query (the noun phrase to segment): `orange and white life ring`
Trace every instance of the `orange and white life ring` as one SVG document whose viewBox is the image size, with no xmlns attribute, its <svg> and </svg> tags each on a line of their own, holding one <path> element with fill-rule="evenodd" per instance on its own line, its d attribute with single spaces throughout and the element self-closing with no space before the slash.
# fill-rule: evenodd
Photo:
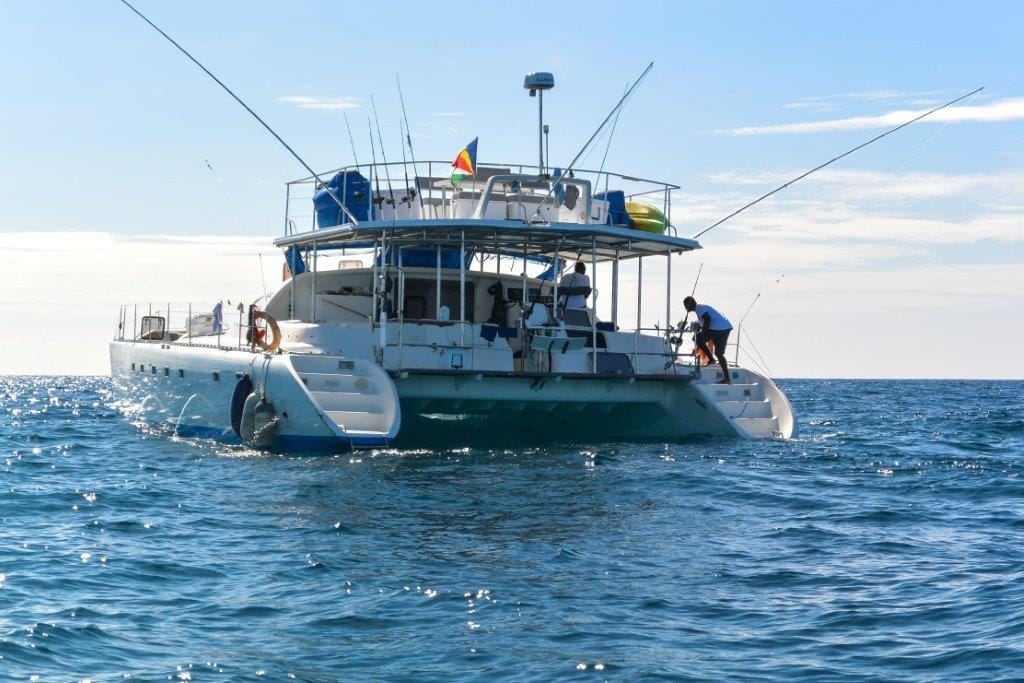
<svg viewBox="0 0 1024 683">
<path fill-rule="evenodd" d="M 254 331 L 253 340 L 255 344 L 265 351 L 270 352 L 276 351 L 279 347 L 281 340 L 281 332 L 277 321 L 267 313 L 263 311 L 253 311 L 253 325 Z M 267 339 L 266 331 L 257 327 L 257 321 L 264 320 L 271 334 L 269 343 Z"/>
</svg>

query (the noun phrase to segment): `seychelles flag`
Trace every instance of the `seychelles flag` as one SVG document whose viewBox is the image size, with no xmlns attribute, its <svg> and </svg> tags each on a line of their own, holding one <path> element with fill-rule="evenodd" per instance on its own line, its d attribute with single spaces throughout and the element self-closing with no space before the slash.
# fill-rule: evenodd
<svg viewBox="0 0 1024 683">
<path fill-rule="evenodd" d="M 478 138 L 474 138 L 471 142 L 466 145 L 458 154 L 452 163 L 451 170 L 451 183 L 455 184 L 470 176 L 475 175 L 476 169 L 477 147 Z"/>
</svg>

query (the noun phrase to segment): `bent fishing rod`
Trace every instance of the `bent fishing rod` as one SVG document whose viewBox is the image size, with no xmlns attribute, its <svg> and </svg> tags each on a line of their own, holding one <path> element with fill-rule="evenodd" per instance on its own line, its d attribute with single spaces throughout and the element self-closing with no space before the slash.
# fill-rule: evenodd
<svg viewBox="0 0 1024 683">
<path fill-rule="evenodd" d="M 555 188 L 573 169 L 581 157 L 609 122 L 621 109 L 639 85 L 653 68 L 654 63 L 652 60 L 627 90 L 569 164 L 553 182 L 544 199 L 538 206 L 535 215 L 540 216 L 541 211 L 551 199 Z"/>
<path fill-rule="evenodd" d="M 254 118 L 293 156 L 330 196 L 353 224 L 357 224 L 358 220 L 335 193 L 305 161 L 263 119 L 224 83 L 183 47 L 142 13 L 126 0 L 120 0 L 124 5 L 144 21 L 168 41 L 212 79 Z"/>
<path fill-rule="evenodd" d="M 742 212 L 795 183 L 843 158 L 895 132 L 950 106 L 975 95 L 983 90 L 984 86 L 976 89 L 929 111 L 915 117 L 889 130 L 870 139 L 790 180 L 782 185 L 776 188 L 741 207 L 713 224 L 694 235 L 691 239 L 697 239 L 711 230 L 724 223 Z"/>
</svg>

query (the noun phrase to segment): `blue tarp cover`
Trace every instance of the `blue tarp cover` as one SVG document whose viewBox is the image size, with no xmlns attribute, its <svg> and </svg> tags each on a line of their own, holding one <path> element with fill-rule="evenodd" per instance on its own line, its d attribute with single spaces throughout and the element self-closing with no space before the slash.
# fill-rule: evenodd
<svg viewBox="0 0 1024 683">
<path fill-rule="evenodd" d="M 370 182 L 356 170 L 346 170 L 338 173 L 328 182 L 327 186 L 345 206 L 357 221 L 369 221 L 371 188 Z M 345 214 L 327 189 L 321 189 L 314 194 L 313 201 L 317 217 L 318 227 L 322 229 L 347 223 L 351 221 Z"/>
</svg>

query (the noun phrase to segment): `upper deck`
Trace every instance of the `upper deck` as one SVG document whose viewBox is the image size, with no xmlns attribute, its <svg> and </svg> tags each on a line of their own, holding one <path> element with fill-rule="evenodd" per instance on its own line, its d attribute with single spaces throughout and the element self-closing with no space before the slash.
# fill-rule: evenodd
<svg viewBox="0 0 1024 683">
<path fill-rule="evenodd" d="M 328 187 L 310 177 L 287 183 L 285 235 L 275 243 L 283 247 L 353 248 L 370 247 L 384 239 L 396 246 L 468 247 L 477 253 L 493 253 L 517 256 L 553 256 L 570 253 L 585 254 L 599 261 L 678 253 L 701 248 L 696 240 L 678 237 L 671 223 L 671 193 L 678 185 L 603 171 L 578 170 L 564 175 L 559 171 L 539 176 L 536 167 L 521 165 L 479 165 L 476 175 L 454 185 L 448 177 L 434 174 L 450 169 L 449 162 L 430 161 L 413 164 L 381 164 L 344 167 L 321 175 Z"/>
</svg>

